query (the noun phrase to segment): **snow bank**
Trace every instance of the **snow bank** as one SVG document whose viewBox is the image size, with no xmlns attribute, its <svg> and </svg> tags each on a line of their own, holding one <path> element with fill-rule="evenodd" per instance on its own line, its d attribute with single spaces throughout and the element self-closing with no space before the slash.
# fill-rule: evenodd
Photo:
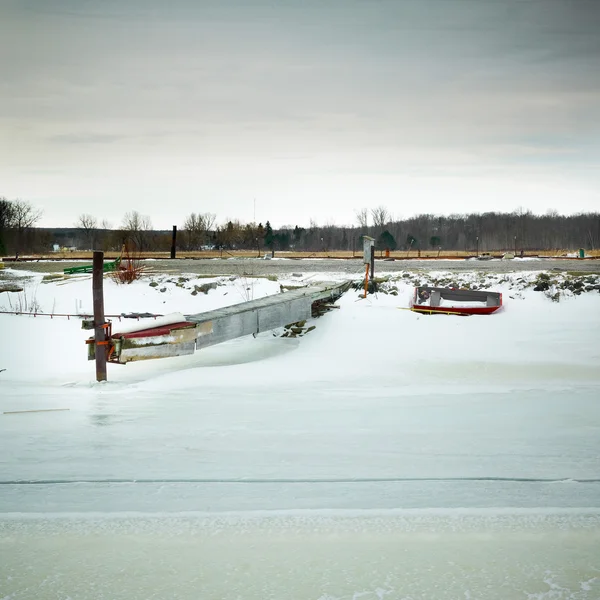
<svg viewBox="0 0 600 600">
<path fill-rule="evenodd" d="M 223 376 L 231 376 L 223 368 L 234 367 L 236 375 L 229 383 L 241 387 L 263 383 L 265 375 L 254 363 L 269 360 L 268 379 L 275 386 L 284 386 L 301 372 L 304 382 L 361 381 L 370 359 L 374 362 L 378 383 L 400 381 L 402 385 L 421 388 L 444 381 L 480 385 L 498 382 L 510 372 L 512 382 L 541 381 L 548 383 L 569 379 L 597 382 L 598 347 L 600 294 L 593 292 L 576 297 L 566 289 L 561 302 L 551 302 L 545 294 L 531 290 L 540 272 L 503 274 L 429 272 L 395 274 L 383 287 L 385 292 L 361 301 L 358 294 L 350 291 L 339 303 L 342 309 L 315 322 L 317 329 L 301 341 L 281 339 L 269 333 L 204 350 L 192 356 L 133 364 L 123 367 L 109 365 L 109 381 L 139 382 L 149 388 L 182 389 L 194 385 L 200 368 L 204 381 L 216 384 Z M 52 383 L 69 382 L 92 383 L 93 365 L 88 363 L 84 340 L 91 334 L 81 330 L 79 319 L 0 315 L 0 328 L 11 344 L 0 346 L 0 365 L 3 381 Z M 164 314 L 176 311 L 185 314 L 205 311 L 280 292 L 281 284 L 298 284 L 298 277 L 280 281 L 242 276 L 207 278 L 160 275 L 122 286 L 107 278 L 105 289 L 105 309 L 107 314 L 147 313 Z M 416 285 L 450 285 L 503 292 L 504 309 L 488 317 L 455 318 L 444 316 L 417 315 L 406 310 Z M 45 283 L 41 274 L 28 275 L 25 284 L 27 297 L 44 313 L 91 313 L 91 280 L 86 276 Z M 343 279 L 343 274 L 312 274 L 302 280 L 306 285 L 321 280 Z M 132 320 L 115 318 L 114 329 L 128 327 Z M 0 295 L 0 306 L 7 307 L 7 297 L 16 298 L 16 293 Z M 142 319 L 134 326 L 153 326 L 155 319 Z M 367 360 L 363 346 L 372 347 Z"/>
</svg>

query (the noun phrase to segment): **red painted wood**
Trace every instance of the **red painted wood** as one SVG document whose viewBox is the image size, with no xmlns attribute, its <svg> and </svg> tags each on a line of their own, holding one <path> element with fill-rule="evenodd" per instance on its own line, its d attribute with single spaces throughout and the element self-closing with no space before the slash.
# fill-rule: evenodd
<svg viewBox="0 0 600 600">
<path fill-rule="evenodd" d="M 501 306 L 481 307 L 434 307 L 413 305 L 412 310 L 416 312 L 449 314 L 480 315 L 484 315 L 491 314 L 501 308 Z"/>
<path fill-rule="evenodd" d="M 181 322 L 178 323 L 152 328 L 120 335 L 117 333 L 118 337 L 122 337 L 128 339 L 150 337 L 165 335 L 169 334 L 175 330 L 193 327 L 197 324 L 193 322 Z"/>
</svg>

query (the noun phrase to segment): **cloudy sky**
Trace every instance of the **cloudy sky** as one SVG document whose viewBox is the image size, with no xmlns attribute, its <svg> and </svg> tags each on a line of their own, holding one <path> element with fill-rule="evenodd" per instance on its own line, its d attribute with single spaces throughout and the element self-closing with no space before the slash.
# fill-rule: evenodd
<svg viewBox="0 0 600 600">
<path fill-rule="evenodd" d="M 150 215 L 156 228 L 180 224 L 190 211 L 215 212 L 219 217 L 252 221 L 256 203 L 256 219 L 276 224 L 353 223 L 356 208 L 386 205 L 395 217 L 422 212 L 444 213 L 529 208 L 535 212 L 600 210 L 600 0 L 168 0 L 0 0 L 0 196 L 25 199 L 44 209 L 43 226 L 71 225 L 83 211 L 118 225 L 127 209 Z"/>
</svg>

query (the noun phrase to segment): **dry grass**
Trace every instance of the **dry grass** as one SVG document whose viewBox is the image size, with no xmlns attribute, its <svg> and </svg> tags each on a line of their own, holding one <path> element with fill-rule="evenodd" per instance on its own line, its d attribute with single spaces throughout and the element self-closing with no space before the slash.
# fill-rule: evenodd
<svg viewBox="0 0 600 600">
<path fill-rule="evenodd" d="M 460 259 L 475 255 L 475 252 L 451 251 L 424 250 L 420 252 L 416 250 L 407 251 L 402 250 L 389 253 L 391 258 L 433 258 Z M 256 258 L 257 254 L 255 250 L 239 250 L 227 251 L 201 251 L 187 252 L 181 251 L 177 252 L 177 259 L 191 259 L 226 258 L 236 257 L 243 258 Z M 362 259 L 362 252 L 343 251 L 315 252 L 277 251 L 275 257 L 296 259 L 305 258 L 315 258 Z M 23 256 L 22 259 L 45 260 L 92 260 L 93 253 L 89 251 L 41 254 Z M 524 252 L 524 256 L 562 256 L 575 253 L 578 249 L 554 249 L 556 250 L 528 251 Z M 149 258 L 158 259 L 170 259 L 170 252 L 145 252 L 136 257 L 136 261 Z M 105 252 L 105 260 L 113 260 L 119 257 L 120 252 Z M 600 258 L 600 249 L 586 251 L 586 256 Z M 500 257 L 504 254 L 505 250 L 489 251 L 491 255 Z M 383 254 L 378 250 L 375 257 L 380 258 Z"/>
</svg>

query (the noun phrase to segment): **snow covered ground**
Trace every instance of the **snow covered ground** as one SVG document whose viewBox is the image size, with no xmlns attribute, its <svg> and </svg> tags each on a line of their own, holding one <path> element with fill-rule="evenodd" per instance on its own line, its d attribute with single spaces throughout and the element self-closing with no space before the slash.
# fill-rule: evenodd
<svg viewBox="0 0 600 600">
<path fill-rule="evenodd" d="M 179 358 L 109 366 L 109 383 L 96 384 L 79 319 L 0 315 L 0 457 L 0 598 L 304 598 L 317 600 L 391 598 L 599 599 L 600 593 L 600 295 L 596 290 L 576 295 L 553 283 L 544 293 L 531 290 L 540 273 L 451 274 L 439 273 L 395 273 L 382 292 L 363 301 L 352 290 L 339 301 L 340 308 L 315 321 L 316 329 L 300 339 L 280 338 L 277 332 L 237 340 Z M 347 274 L 311 273 L 309 277 L 287 275 L 276 281 L 241 276 L 197 279 L 192 276 L 155 275 L 127 287 L 106 281 L 106 313 L 193 313 L 275 293 L 284 285 L 347 278 Z M 503 292 L 505 309 L 488 317 L 424 316 L 406 310 L 414 284 L 451 280 Z M 26 292 L 0 294 L 0 309 L 27 305 L 45 313 L 91 313 L 90 277 L 44 282 L 40 273 L 11 272 Z M 214 281 L 219 285 L 205 294 L 196 288 Z"/>
</svg>

